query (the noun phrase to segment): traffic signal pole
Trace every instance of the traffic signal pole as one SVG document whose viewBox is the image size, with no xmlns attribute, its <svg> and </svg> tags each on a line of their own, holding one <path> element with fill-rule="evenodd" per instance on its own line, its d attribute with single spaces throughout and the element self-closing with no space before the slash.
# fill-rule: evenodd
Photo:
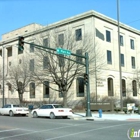
<svg viewBox="0 0 140 140">
<path fill-rule="evenodd" d="M 86 112 L 86 116 L 88 117 L 92 116 L 90 106 L 90 90 L 89 77 L 89 57 L 87 51 L 85 54 L 85 67 L 86 69 L 85 70 L 87 77 L 86 90 L 87 96 L 87 100 L 86 109 L 87 107 Z"/>
</svg>

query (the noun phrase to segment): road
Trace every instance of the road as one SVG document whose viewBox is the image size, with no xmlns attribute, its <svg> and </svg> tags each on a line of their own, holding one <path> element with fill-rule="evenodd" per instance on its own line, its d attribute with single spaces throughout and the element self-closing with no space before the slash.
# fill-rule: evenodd
<svg viewBox="0 0 140 140">
<path fill-rule="evenodd" d="M 140 122 L 138 121 L 98 121 L 80 120 L 64 119 L 60 119 L 60 118 L 52 120 L 48 118 L 36 118 L 17 116 L 12 117 L 6 116 L 0 116 L 0 140 L 102 140 L 106 139 L 107 140 L 128 140 L 127 133 L 128 129 L 130 128 L 134 128 L 138 130 L 140 129 Z M 136 139 L 138 138 L 134 138 L 132 139 Z"/>
</svg>

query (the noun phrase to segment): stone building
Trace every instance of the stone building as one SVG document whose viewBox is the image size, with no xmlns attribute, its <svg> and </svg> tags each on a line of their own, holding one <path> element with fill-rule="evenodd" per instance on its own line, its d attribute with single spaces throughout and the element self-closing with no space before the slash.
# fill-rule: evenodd
<svg viewBox="0 0 140 140">
<path fill-rule="evenodd" d="M 31 24 L 26 26 L 2 35 L 2 39 L 0 42 L 0 52 L 1 60 L 0 58 L 1 70 L 1 75 L 8 76 L 8 68 L 12 66 L 13 62 L 20 63 L 22 62 L 22 57 L 27 57 L 30 63 L 34 63 L 32 56 L 34 55 L 34 51 L 32 51 L 32 46 L 28 44 L 24 44 L 24 50 L 22 54 L 18 54 L 18 36 L 24 36 L 25 42 L 34 43 L 36 44 L 36 38 L 41 38 L 42 44 L 47 43 L 52 44 L 49 46 L 56 48 L 52 42 L 51 37 L 47 34 L 55 31 L 55 35 L 58 39 L 58 45 L 61 44 L 61 41 L 64 41 L 66 31 L 73 33 L 75 40 L 76 46 L 80 46 L 86 36 L 90 37 L 91 47 L 92 52 L 90 52 L 90 55 L 95 55 L 97 52 L 97 55 L 90 67 L 95 69 L 90 76 L 90 93 L 94 96 L 98 96 L 98 100 L 100 100 L 106 96 L 110 98 L 120 98 L 120 93 L 119 70 L 119 60 L 118 37 L 118 24 L 116 20 L 112 19 L 94 11 L 90 11 L 46 26 L 42 26 L 38 24 Z M 139 82 L 138 78 L 139 62 L 140 57 L 139 54 L 140 35 L 140 31 L 133 28 L 122 23 L 120 23 L 120 46 L 121 52 L 120 56 L 121 60 L 122 82 L 122 94 L 123 98 L 130 96 L 139 99 Z M 51 94 L 55 94 L 55 98 L 62 100 L 62 96 L 56 91 L 49 89 L 41 84 L 39 86 L 35 87 L 37 81 L 31 81 L 27 87 L 28 91 L 23 96 L 24 100 L 29 101 L 46 101 L 50 100 Z M 85 92 L 86 92 L 84 85 L 83 78 L 77 77 L 70 88 L 69 92 L 73 94 L 72 97 L 73 100 L 80 100 L 86 96 Z M 18 98 L 17 91 L 13 90 L 9 83 L 5 83 L 5 98 Z M 1 91 L 0 98 L 4 97 L 2 92 L 3 86 L 3 81 L 1 76 L 1 80 L 0 89 Z M 34 92 L 32 95 L 30 88 L 35 88 Z M 73 49 L 75 54 L 78 49 L 78 47 Z M 101 66 L 97 69 L 98 64 Z M 53 86 L 57 88 L 56 85 L 51 85 Z"/>
</svg>

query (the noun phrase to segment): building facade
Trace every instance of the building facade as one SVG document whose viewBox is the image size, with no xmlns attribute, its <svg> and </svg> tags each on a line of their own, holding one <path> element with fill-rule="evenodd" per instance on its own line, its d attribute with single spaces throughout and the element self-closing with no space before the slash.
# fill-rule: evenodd
<svg viewBox="0 0 140 140">
<path fill-rule="evenodd" d="M 90 75 L 90 94 L 99 98 L 96 100 L 100 100 L 106 96 L 110 98 L 116 98 L 120 99 L 121 94 L 123 98 L 130 96 L 134 98 L 139 99 L 139 79 L 138 81 L 139 73 L 139 61 L 140 57 L 139 53 L 140 35 L 140 31 L 121 23 L 120 24 L 120 46 L 121 52 L 120 56 L 121 60 L 122 82 L 122 94 L 120 92 L 119 64 L 118 34 L 118 23 L 114 20 L 101 14 L 94 11 L 90 11 L 58 22 L 46 26 L 42 26 L 37 24 L 31 24 L 22 28 L 13 31 L 2 35 L 2 39 L 0 42 L 0 51 L 1 77 L 0 92 L 1 90 L 0 98 L 3 98 L 3 73 L 5 77 L 9 74 L 8 70 L 13 64 L 13 60 L 17 63 L 22 63 L 23 56 L 29 59 L 30 66 L 34 66 L 35 60 L 31 57 L 34 56 L 34 48 L 28 44 L 24 44 L 24 51 L 21 53 L 18 52 L 18 36 L 24 36 L 26 42 L 32 43 L 36 43 L 36 38 L 41 38 L 42 44 L 53 46 L 55 48 L 56 44 L 54 44 L 49 35 L 51 33 L 54 31 L 57 38 L 58 43 L 57 45 L 61 47 L 64 42 L 66 37 L 65 33 L 66 31 L 71 32 L 76 42 L 76 46 L 80 46 L 86 36 L 90 37 L 91 46 L 90 56 L 93 55 L 95 56 L 94 62 L 90 64 L 90 69 L 94 68 L 93 72 Z M 25 92 L 23 96 L 24 100 L 29 101 L 45 101 L 52 100 L 49 98 L 55 95 L 55 98 L 62 100 L 62 95 L 58 91 L 54 91 L 47 87 L 42 84 L 38 85 L 36 81 L 31 81 L 27 87 L 27 92 Z M 69 91 L 72 95 L 72 100 L 80 100 L 86 96 L 86 92 L 83 79 L 82 77 L 77 77 L 73 83 Z M 13 90 L 10 84 L 4 81 L 5 98 L 18 98 L 17 91 Z M 74 53 L 78 53 L 79 48 L 77 47 L 73 49 Z M 45 84 L 51 84 L 47 79 Z M 56 85 L 51 85 L 57 88 Z M 31 70 L 33 69 L 29 68 Z"/>
</svg>

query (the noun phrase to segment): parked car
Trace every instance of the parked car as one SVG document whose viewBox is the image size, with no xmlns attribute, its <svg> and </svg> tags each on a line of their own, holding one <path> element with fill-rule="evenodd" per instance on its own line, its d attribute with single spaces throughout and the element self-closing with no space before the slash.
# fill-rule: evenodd
<svg viewBox="0 0 140 140">
<path fill-rule="evenodd" d="M 39 116 L 42 117 L 51 117 L 49 118 L 54 119 L 59 116 L 60 116 L 64 118 L 67 118 L 68 116 L 72 116 L 72 109 L 68 108 L 64 108 L 62 105 L 58 104 L 46 104 L 42 105 L 40 108 L 36 109 L 33 109 L 31 113 L 34 118 L 39 117 Z"/>
<path fill-rule="evenodd" d="M 20 115 L 27 116 L 25 115 L 29 114 L 29 109 L 25 107 L 21 107 L 18 105 L 11 104 L 7 104 L 1 108 L 0 109 L 0 114 L 2 115 L 6 115 L 13 116 L 17 114 L 22 114 Z"/>
</svg>

